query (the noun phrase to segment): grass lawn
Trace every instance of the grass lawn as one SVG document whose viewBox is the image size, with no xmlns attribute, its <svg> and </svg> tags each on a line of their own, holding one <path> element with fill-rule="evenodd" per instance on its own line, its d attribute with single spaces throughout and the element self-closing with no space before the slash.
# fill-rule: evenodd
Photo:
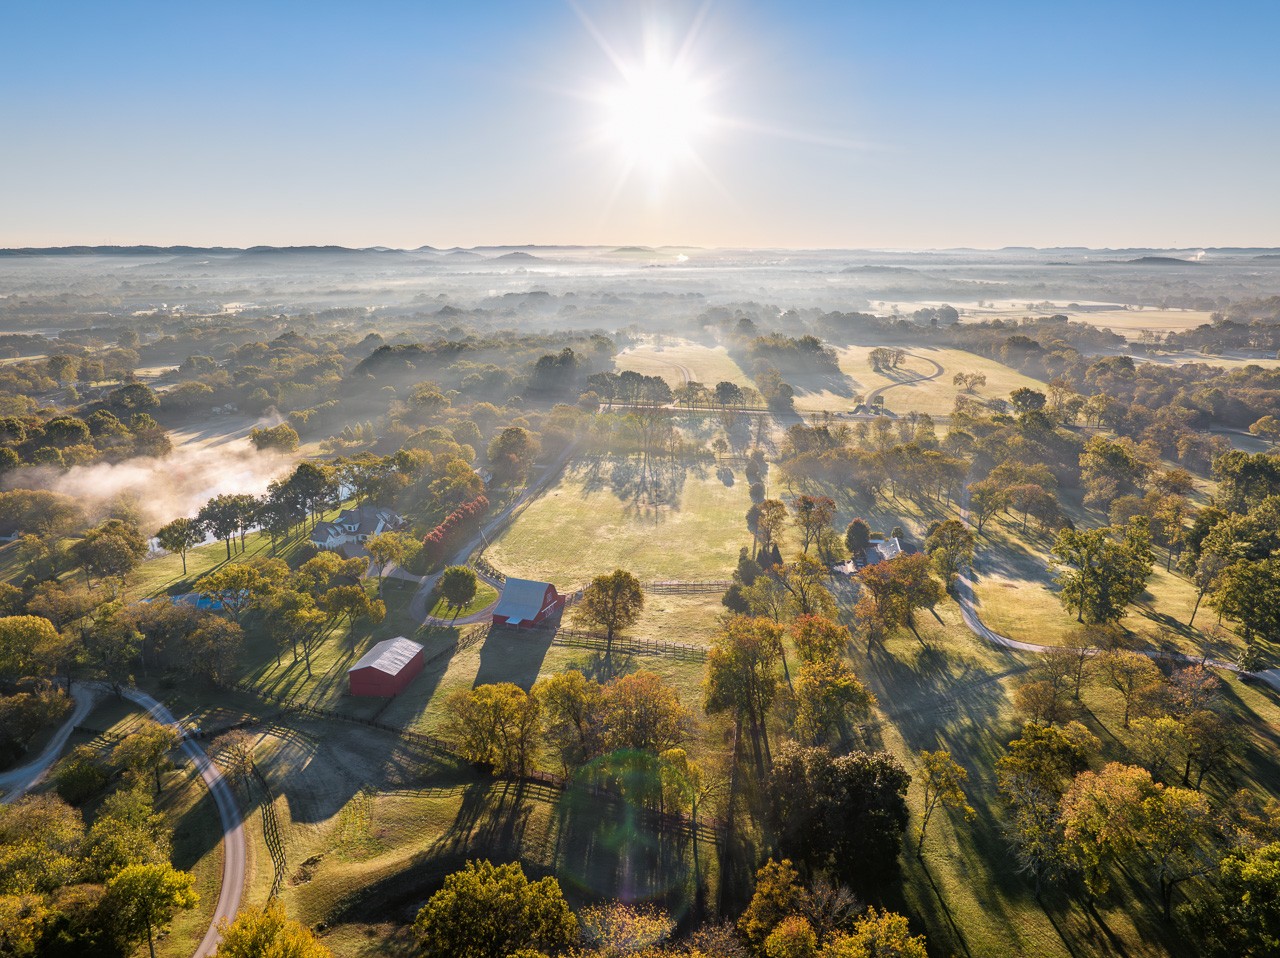
<svg viewBox="0 0 1280 958">
<path fill-rule="evenodd" d="M 615 357 L 616 371 L 631 370 L 645 375 L 662 376 L 673 389 L 692 379 L 712 389 L 718 382 L 727 381 L 743 386 L 752 386 L 753 382 L 723 346 L 712 347 L 683 340 L 677 340 L 656 345 L 637 345 L 624 350 Z"/>
<path fill-rule="evenodd" d="M 463 618 L 481 611 L 498 600 L 498 591 L 483 580 L 478 580 L 476 596 L 468 604 L 460 608 L 450 606 L 442 594 L 428 611 L 429 615 L 442 619 Z"/>
<path fill-rule="evenodd" d="M 900 414 L 913 411 L 939 416 L 950 415 L 955 398 L 964 391 L 951 382 L 957 372 L 984 373 L 988 383 L 971 394 L 975 399 L 1006 398 L 1010 392 L 1023 386 L 1043 390 L 1044 384 L 1001 363 L 961 349 L 936 348 L 912 344 L 907 350 L 909 354 L 903 366 L 892 372 L 874 372 L 867 361 L 873 346 L 850 346 L 837 349 L 842 375 L 806 377 L 789 374 L 786 378 L 796 389 L 795 405 L 799 411 L 850 408 L 853 395 L 865 396 L 874 390 L 886 387 L 883 396 L 886 409 Z M 935 371 L 934 362 L 943 368 L 942 374 L 933 379 L 921 382 L 911 381 Z"/>
<path fill-rule="evenodd" d="M 264 730 L 257 743 L 257 759 L 272 783 L 286 848 L 289 875 L 281 895 L 289 913 L 312 925 L 325 924 L 325 942 L 338 956 L 413 953 L 404 927 L 445 875 L 470 858 L 519 859 L 531 875 L 555 874 L 573 905 L 611 897 L 660 902 L 679 916 L 692 902 L 694 882 L 691 841 L 656 832 L 626 806 L 586 799 L 586 795 L 496 781 L 471 769 L 443 763 L 409 749 L 393 736 L 353 726 L 302 721 Z M 704 847 L 701 862 L 703 884 L 714 884 L 714 855 Z"/>
<path fill-rule="evenodd" d="M 1049 567 L 1051 539 L 1031 533 L 1023 534 L 1016 522 L 1002 516 L 988 521 L 977 545 L 975 567 L 978 574 L 975 584 L 976 605 L 985 625 L 1004 635 L 1039 644 L 1073 646 L 1092 643 L 1089 626 L 1081 624 L 1062 606 L 1053 583 L 1054 573 Z M 1157 561 L 1144 593 L 1119 622 L 1130 633 L 1136 648 L 1155 649 L 1234 660 L 1242 649 L 1242 643 L 1230 629 L 1214 629 L 1216 614 L 1202 603 L 1193 628 L 1187 625 L 1197 598 L 1194 587 L 1184 576 L 1165 570 L 1163 550 L 1157 549 Z"/>
<path fill-rule="evenodd" d="M 512 682 L 528 690 L 540 678 L 575 669 L 604 682 L 609 677 L 601 652 L 553 644 L 548 633 L 493 629 L 472 645 L 432 662 L 404 693 L 393 700 L 379 720 L 400 727 L 439 733 L 448 717 L 447 698 L 452 692 L 488 683 Z M 703 663 L 659 655 L 614 653 L 614 673 L 620 674 L 636 671 L 654 671 L 675 688 L 681 701 L 698 718 L 701 714 Z M 547 771 L 556 770 L 548 758 Z"/>
<path fill-rule="evenodd" d="M 485 557 L 506 574 L 552 582 L 564 591 L 578 588 L 595 576 L 621 566 L 645 581 L 727 579 L 735 567 L 740 547 L 751 544 L 744 517 L 751 504 L 742 468 L 735 468 L 731 476 L 700 465 L 684 468 L 669 483 L 672 495 L 658 505 L 636 499 L 635 480 L 638 458 L 605 457 L 570 461 L 558 482 L 533 499 L 488 551 Z"/>
</svg>

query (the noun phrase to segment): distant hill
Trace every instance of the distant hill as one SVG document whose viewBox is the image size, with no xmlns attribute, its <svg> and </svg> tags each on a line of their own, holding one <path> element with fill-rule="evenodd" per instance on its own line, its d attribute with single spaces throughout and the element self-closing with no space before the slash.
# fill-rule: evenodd
<svg viewBox="0 0 1280 958">
<path fill-rule="evenodd" d="M 1127 264 L 1138 265 L 1165 266 L 1201 265 L 1198 261 L 1166 256 L 1144 256 L 1133 259 L 1120 261 Z"/>
<path fill-rule="evenodd" d="M 486 259 L 486 258 L 468 250 L 459 250 L 451 251 L 445 254 L 448 258 L 456 260 L 465 260 L 469 261 Z"/>
<path fill-rule="evenodd" d="M 845 267 L 840 272 L 844 274 L 914 274 L 919 271 L 908 267 L 881 265 L 862 265 Z"/>
<path fill-rule="evenodd" d="M 495 257 L 497 261 L 539 261 L 540 257 L 521 251 L 515 251 Z"/>
</svg>

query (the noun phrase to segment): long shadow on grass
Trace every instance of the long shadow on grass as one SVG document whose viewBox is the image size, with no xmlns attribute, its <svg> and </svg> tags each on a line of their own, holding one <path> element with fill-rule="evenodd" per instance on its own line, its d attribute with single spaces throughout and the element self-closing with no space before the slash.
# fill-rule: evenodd
<svg viewBox="0 0 1280 958">
<path fill-rule="evenodd" d="M 530 689 L 536 680 L 553 639 L 552 633 L 542 630 L 530 631 L 491 629 L 486 637 L 479 654 L 480 660 L 474 682 L 474 687 L 497 682 L 511 682 L 526 690 Z"/>
</svg>

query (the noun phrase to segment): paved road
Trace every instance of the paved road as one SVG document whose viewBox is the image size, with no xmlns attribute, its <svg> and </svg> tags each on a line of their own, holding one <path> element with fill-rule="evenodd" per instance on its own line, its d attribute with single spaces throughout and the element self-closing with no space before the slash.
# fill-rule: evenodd
<svg viewBox="0 0 1280 958">
<path fill-rule="evenodd" d="M 1019 641 L 996 632 L 983 623 L 977 611 L 973 588 L 973 574 L 971 570 L 958 576 L 955 595 L 964 623 L 975 635 L 991 644 L 1019 651 L 1040 653 L 1057 650 L 1062 646 L 1051 646 Z M 1211 667 L 1239 673 L 1243 671 L 1235 663 L 1172 652 L 1144 649 L 1141 653 L 1153 659 L 1160 659 L 1198 664 L 1202 663 Z M 1280 691 L 1280 668 L 1250 673 Z M 960 513 L 963 520 L 969 521 L 967 489 L 960 500 Z M 1094 654 L 1101 650 L 1091 649 Z"/>
<path fill-rule="evenodd" d="M 214 953 L 221 938 L 216 927 L 222 919 L 233 920 L 239 908 L 245 880 L 246 844 L 238 805 L 229 785 L 217 766 L 195 740 L 183 739 L 180 747 L 195 765 L 214 799 L 223 828 L 224 858 L 220 894 L 211 922 L 192 958 L 206 958 Z M 104 683 L 82 682 L 77 684 L 75 706 L 71 715 L 39 757 L 33 762 L 0 775 L 0 787 L 5 793 L 0 801 L 7 803 L 17 800 L 39 781 L 57 759 L 76 725 L 80 724 L 98 701 L 110 690 Z M 164 724 L 177 726 L 178 722 L 165 706 L 146 693 L 127 687 L 121 694 L 147 711 L 152 718 Z"/>
<path fill-rule="evenodd" d="M 196 741 L 184 738 L 180 745 L 184 753 L 192 760 L 214 799 L 222 823 L 224 852 L 220 894 L 207 931 L 192 958 L 206 958 L 216 951 L 220 938 L 217 926 L 221 920 L 233 921 L 239 908 L 245 881 L 246 845 L 242 821 L 237 801 L 221 771 Z M 165 706 L 146 693 L 136 689 L 125 689 L 122 694 L 131 701 L 145 709 L 152 718 L 161 723 L 176 726 L 178 722 Z"/>
<path fill-rule="evenodd" d="M 11 803 L 19 798 L 40 781 L 59 757 L 75 727 L 81 724 L 105 691 L 105 687 L 95 683 L 80 682 L 74 688 L 74 706 L 72 712 L 40 755 L 33 762 L 0 774 L 0 790 L 3 794 L 0 803 Z"/>
</svg>

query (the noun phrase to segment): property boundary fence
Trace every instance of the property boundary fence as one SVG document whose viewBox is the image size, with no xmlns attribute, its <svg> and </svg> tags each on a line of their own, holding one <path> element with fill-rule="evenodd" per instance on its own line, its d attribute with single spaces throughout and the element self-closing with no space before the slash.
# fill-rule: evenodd
<svg viewBox="0 0 1280 958">
<path fill-rule="evenodd" d="M 269 784 L 256 765 L 251 764 L 251 775 L 263 794 L 262 815 L 264 839 L 272 860 L 274 873 L 269 897 L 273 899 L 277 896 L 285 878 L 287 864 L 284 846 L 275 807 L 275 796 Z"/>
<path fill-rule="evenodd" d="M 706 594 L 723 593 L 733 584 L 731 580 L 696 580 L 690 581 L 668 580 L 666 581 L 654 581 L 641 584 L 644 591 L 656 594 Z"/>
<path fill-rule="evenodd" d="M 256 694 L 276 704 L 282 712 L 292 712 L 307 716 L 333 719 L 366 726 L 390 733 L 405 741 L 452 761 L 472 764 L 456 750 L 450 742 L 430 734 L 401 728 L 379 721 L 308 705 L 283 696 L 276 697 L 246 685 L 240 684 L 233 687 Z M 496 780 L 513 781 L 519 784 L 539 786 L 562 794 L 572 783 L 561 775 L 531 769 L 523 774 L 493 774 Z M 642 812 L 643 818 L 665 828 L 673 828 L 693 836 L 695 828 L 693 821 L 686 816 L 660 813 L 652 810 Z M 700 816 L 696 826 L 697 837 L 718 840 L 722 830 L 720 823 L 713 819 Z M 592 797 L 614 801 L 620 800 L 621 796 L 613 789 L 599 783 L 587 783 L 574 786 L 584 788 Z M 264 831 L 268 825 L 264 811 Z M 279 847 L 283 858 L 283 844 Z M 275 827 L 278 840 L 278 823 Z"/>
<path fill-rule="evenodd" d="M 697 645 L 638 637 L 616 636 L 612 641 L 612 651 L 628 654 L 660 655 L 694 661 L 706 660 L 706 648 Z M 564 627 L 551 631 L 551 644 L 560 646 L 584 648 L 603 651 L 610 647 L 606 634 Z M 520 630 L 515 627 L 494 626 L 505 631 L 522 631 L 546 634 L 552 630 Z"/>
</svg>

